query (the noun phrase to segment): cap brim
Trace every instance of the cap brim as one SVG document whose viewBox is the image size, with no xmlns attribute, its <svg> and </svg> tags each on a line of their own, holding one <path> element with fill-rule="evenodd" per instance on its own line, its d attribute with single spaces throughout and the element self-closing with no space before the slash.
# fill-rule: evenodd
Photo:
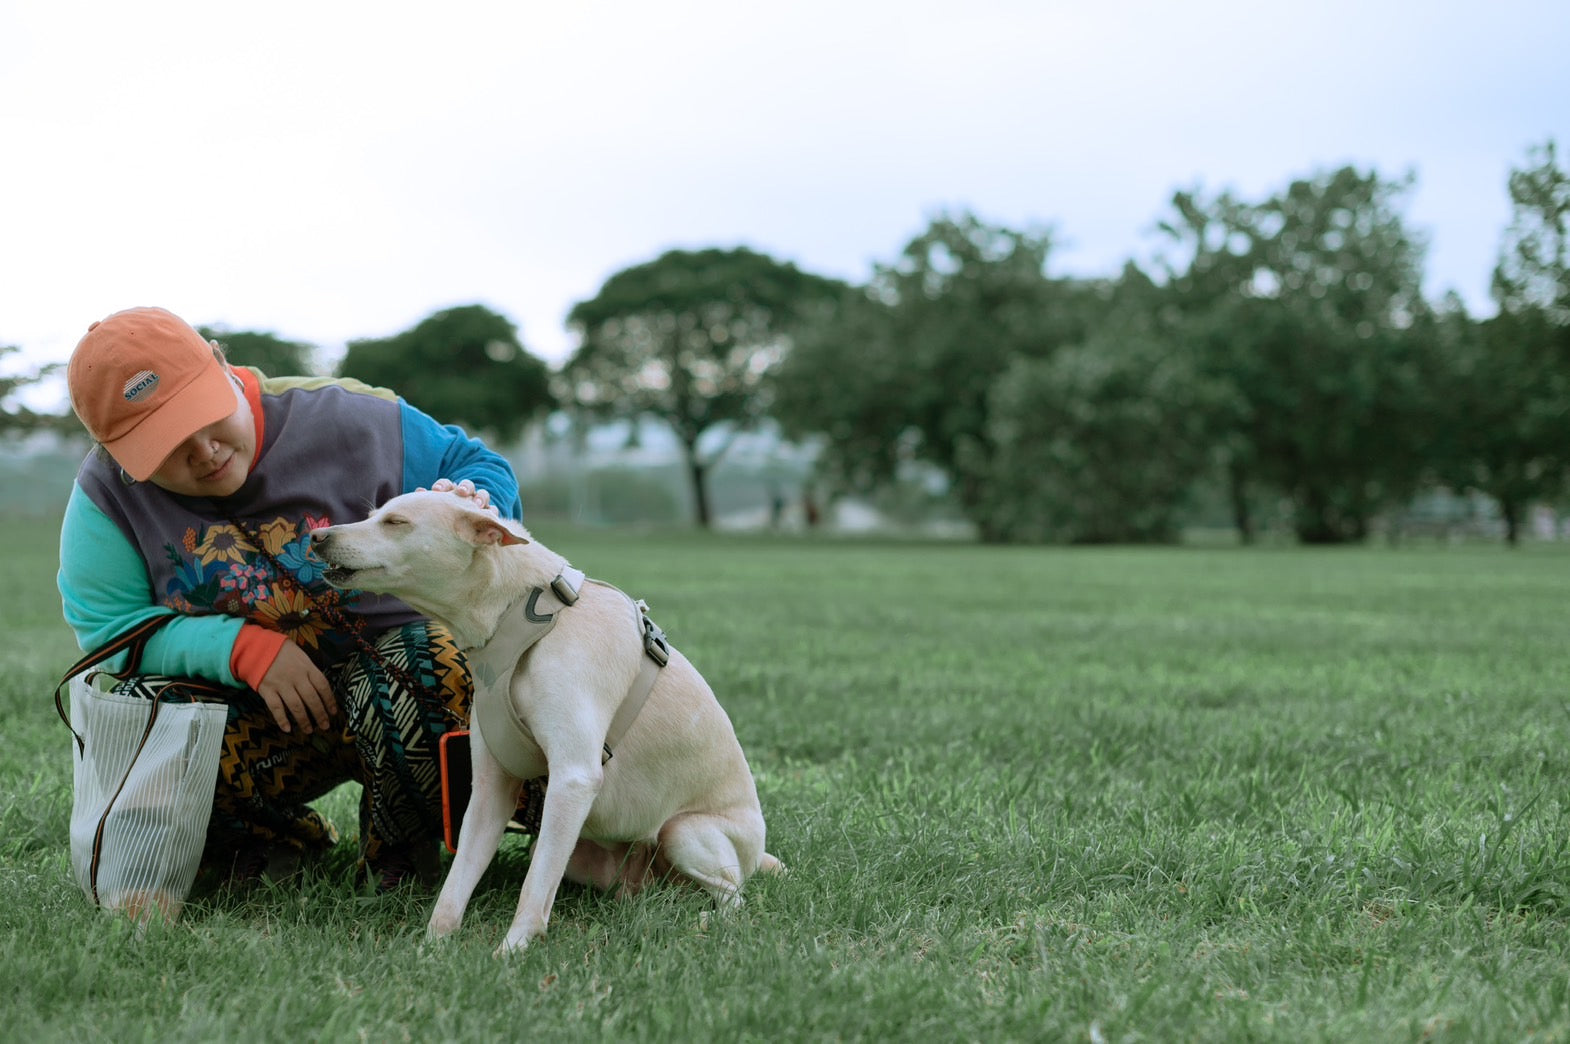
<svg viewBox="0 0 1570 1044">
<path fill-rule="evenodd" d="M 208 367 L 122 437 L 102 444 L 124 471 L 137 481 L 147 481 L 182 442 L 198 431 L 235 413 L 240 406 L 236 388 L 222 364 Z"/>
</svg>

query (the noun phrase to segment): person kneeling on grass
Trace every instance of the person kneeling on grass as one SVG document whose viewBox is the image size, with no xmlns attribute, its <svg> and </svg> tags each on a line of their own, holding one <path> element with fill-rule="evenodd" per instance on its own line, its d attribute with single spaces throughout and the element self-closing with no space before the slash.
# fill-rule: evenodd
<svg viewBox="0 0 1570 1044">
<path fill-rule="evenodd" d="M 280 871 L 335 844 L 337 831 L 307 803 L 349 780 L 360 782 L 360 864 L 382 892 L 436 873 L 441 820 L 437 754 L 440 735 L 466 721 L 472 689 L 464 659 L 449 634 L 397 600 L 328 587 L 308 549 L 311 529 L 360 519 L 386 498 L 421 487 L 453 491 L 514 519 L 522 517 L 516 478 L 506 460 L 455 426 L 443 426 L 388 391 L 343 379 L 268 378 L 255 369 L 228 365 L 219 346 L 165 309 L 133 307 L 92 324 L 67 364 L 71 406 L 98 444 L 82 463 L 63 518 L 59 583 L 65 618 L 84 650 L 96 648 L 157 613 L 176 616 L 148 641 L 140 672 L 203 679 L 233 688 L 202 867 L 245 883 Z"/>
</svg>

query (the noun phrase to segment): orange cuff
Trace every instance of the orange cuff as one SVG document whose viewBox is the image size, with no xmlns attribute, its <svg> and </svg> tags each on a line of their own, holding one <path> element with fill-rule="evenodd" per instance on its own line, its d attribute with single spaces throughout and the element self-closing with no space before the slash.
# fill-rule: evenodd
<svg viewBox="0 0 1570 1044">
<path fill-rule="evenodd" d="M 288 639 L 286 635 L 255 624 L 246 623 L 242 626 L 231 650 L 230 665 L 231 673 L 251 690 L 258 690 L 263 679 Z"/>
</svg>

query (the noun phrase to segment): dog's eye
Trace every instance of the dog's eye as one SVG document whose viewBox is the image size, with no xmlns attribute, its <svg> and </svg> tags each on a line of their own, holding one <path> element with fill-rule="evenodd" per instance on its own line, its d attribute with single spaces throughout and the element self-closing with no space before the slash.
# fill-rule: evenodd
<svg viewBox="0 0 1570 1044">
<path fill-rule="evenodd" d="M 381 520 L 383 525 L 392 526 L 404 526 L 409 524 L 408 520 L 398 516 L 387 516 Z"/>
</svg>

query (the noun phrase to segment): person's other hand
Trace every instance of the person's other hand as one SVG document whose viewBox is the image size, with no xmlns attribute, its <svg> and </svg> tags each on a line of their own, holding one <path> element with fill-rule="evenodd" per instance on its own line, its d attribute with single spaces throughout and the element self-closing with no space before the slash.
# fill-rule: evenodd
<svg viewBox="0 0 1570 1044">
<path fill-rule="evenodd" d="M 263 678 L 258 690 L 278 726 L 286 733 L 291 731 L 291 722 L 300 727 L 303 733 L 309 734 L 316 729 L 327 730 L 330 726 L 330 719 L 338 713 L 336 700 L 326 676 L 293 640 L 286 640 Z"/>
<path fill-rule="evenodd" d="M 476 506 L 495 514 L 500 514 L 492 504 L 489 492 L 481 488 L 476 488 L 472 481 L 467 479 L 456 482 L 446 478 L 439 478 L 432 484 L 431 491 L 438 492 L 451 492 L 460 497 L 472 498 Z"/>
</svg>

